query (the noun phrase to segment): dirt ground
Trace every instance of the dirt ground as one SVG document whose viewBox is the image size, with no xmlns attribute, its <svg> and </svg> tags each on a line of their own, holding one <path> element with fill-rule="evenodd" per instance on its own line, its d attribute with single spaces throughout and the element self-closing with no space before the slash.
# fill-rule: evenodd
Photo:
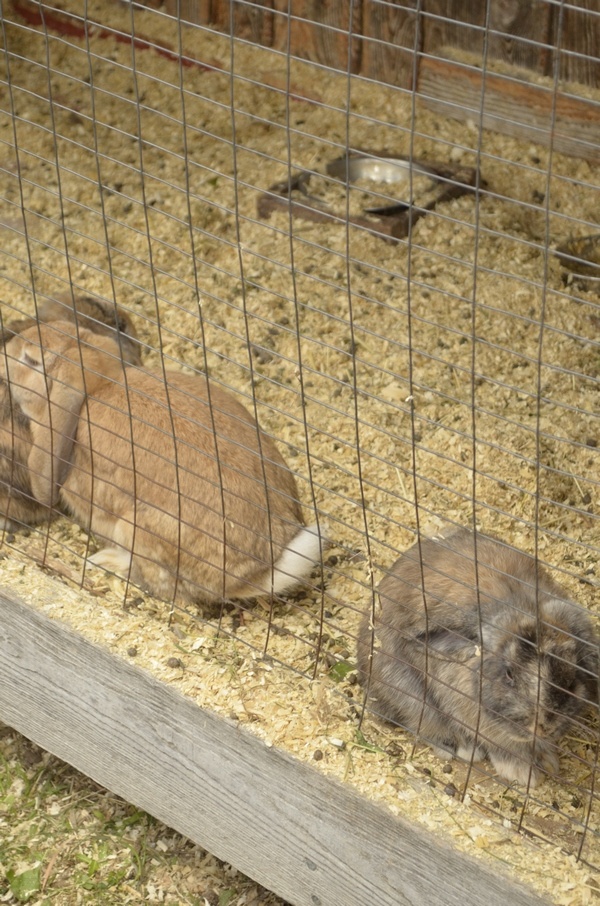
<svg viewBox="0 0 600 906">
<path fill-rule="evenodd" d="M 176 685 L 204 706 L 238 717 L 257 733 L 478 854 L 504 864 L 559 904 L 591 903 L 599 887 L 590 866 L 600 866 L 600 811 L 592 783 L 596 736 L 565 740 L 561 776 L 529 794 L 497 783 L 486 766 L 468 776 L 463 765 L 445 766 L 403 732 L 364 718 L 353 666 L 358 617 L 370 603 L 381 571 L 423 531 L 447 522 L 478 525 L 542 559 L 578 602 L 597 619 L 598 489 L 598 296 L 594 282 L 570 278 L 550 250 L 568 239 L 596 232 L 600 215 L 598 176 L 590 163 L 433 115 L 408 93 L 355 78 L 349 79 L 201 29 L 181 29 L 160 11 L 135 11 L 136 31 L 192 55 L 203 64 L 182 67 L 156 50 L 132 46 L 96 30 L 85 38 L 26 30 L 18 16 L 2 25 L 8 51 L 0 128 L 4 152 L 0 177 L 2 317 L 35 310 L 36 299 L 63 293 L 68 286 L 115 300 L 132 315 L 146 348 L 146 364 L 202 370 L 247 402 L 297 473 L 308 522 L 318 513 L 331 541 L 322 572 L 316 569 L 311 587 L 270 609 L 228 610 L 215 622 L 180 610 L 167 630 L 168 606 L 134 589 L 126 590 L 118 578 L 82 566 L 87 537 L 66 519 L 30 533 L 5 536 L 1 580 L 41 608 Z M 349 146 L 480 168 L 481 189 L 441 204 L 415 224 L 409 239 L 388 243 L 367 230 L 345 226 L 345 214 L 371 205 L 363 183 L 351 192 L 323 177 L 325 165 Z M 281 211 L 264 220 L 256 214 L 261 192 L 303 170 L 314 172 L 309 191 L 335 205 L 339 221 L 313 223 Z M 377 184 L 376 204 L 405 202 L 411 189 Z M 124 5 L 110 9 L 110 25 L 128 33 L 132 10 Z M 41 562 L 65 583 L 59 601 L 50 590 Z M 107 25 L 103 4 L 91 2 L 88 16 Z M 168 667 L 174 657 L 185 669 Z"/>
</svg>

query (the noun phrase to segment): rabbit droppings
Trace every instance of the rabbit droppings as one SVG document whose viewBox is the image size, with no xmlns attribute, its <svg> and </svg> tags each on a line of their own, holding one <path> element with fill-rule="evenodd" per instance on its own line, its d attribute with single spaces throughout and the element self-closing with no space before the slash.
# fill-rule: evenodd
<svg viewBox="0 0 600 906">
<path fill-rule="evenodd" d="M 28 460 L 34 496 L 46 507 L 60 501 L 80 524 L 109 545 L 90 558 L 93 563 L 127 577 L 154 594 L 171 601 L 175 596 L 201 603 L 287 591 L 305 578 L 320 555 L 321 541 L 315 526 L 304 527 L 295 479 L 272 441 L 236 399 L 202 376 L 170 371 L 165 373 L 124 366 L 113 337 L 97 335 L 63 320 L 22 331 L 7 344 L 4 360 L 11 396 L 30 420 L 33 443 Z"/>
<path fill-rule="evenodd" d="M 416 733 L 442 756 L 481 760 L 488 755 L 497 773 L 506 780 L 535 786 L 544 774 L 558 772 L 557 741 L 588 706 L 598 706 L 598 641 L 590 619 L 530 556 L 487 535 L 459 529 L 437 539 L 423 539 L 408 550 L 394 564 L 378 586 L 380 603 L 373 628 L 371 613 L 364 615 L 359 634 L 358 653 L 359 676 L 368 689 L 371 711 Z"/>
<path fill-rule="evenodd" d="M 13 530 L 23 524 L 32 525 L 47 520 L 53 515 L 52 511 L 34 498 L 27 464 L 31 449 L 31 437 L 29 419 L 11 397 L 5 382 L 0 382 L 0 529 Z M 52 322 L 58 320 L 72 320 L 100 335 L 113 336 L 118 340 L 124 360 L 132 364 L 140 364 L 140 347 L 131 321 L 125 313 L 113 305 L 102 300 L 87 296 L 76 296 L 72 299 L 70 295 L 60 300 L 49 300 L 39 306 L 39 321 Z M 4 348 L 11 338 L 37 325 L 38 321 L 32 317 L 3 322 L 0 332 L 0 357 L 4 356 Z"/>
</svg>

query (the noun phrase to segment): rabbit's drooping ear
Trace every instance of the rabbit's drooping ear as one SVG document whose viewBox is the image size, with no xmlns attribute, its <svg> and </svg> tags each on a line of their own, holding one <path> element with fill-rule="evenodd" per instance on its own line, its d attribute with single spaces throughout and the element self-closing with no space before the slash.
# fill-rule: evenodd
<svg viewBox="0 0 600 906">
<path fill-rule="evenodd" d="M 83 376 L 77 365 L 63 361 L 52 377 L 44 370 L 44 356 L 40 347 L 26 342 L 22 346 L 18 362 L 11 368 L 15 397 L 30 419 L 32 444 L 27 463 L 31 476 L 31 489 L 35 498 L 44 506 L 55 506 L 61 486 L 69 469 L 80 411 L 84 401 Z M 47 352 L 49 358 L 56 358 Z"/>
<path fill-rule="evenodd" d="M 48 350 L 43 350 L 38 343 L 24 341 L 20 336 L 8 343 L 6 349 L 11 396 L 30 420 L 30 426 L 32 443 L 27 462 L 30 474 L 33 495 L 43 506 L 53 506 L 57 501 L 60 487 L 68 471 L 80 412 L 85 398 L 83 374 L 79 365 L 60 358 Z"/>
<path fill-rule="evenodd" d="M 62 385 L 55 380 L 52 381 L 48 400 L 42 403 L 41 419 L 35 421 L 30 419 L 32 438 L 32 445 L 28 460 L 33 495 L 44 506 L 55 506 L 58 500 L 60 488 L 70 468 L 74 442 L 79 420 L 80 413 L 85 397 L 83 390 Z"/>
<path fill-rule="evenodd" d="M 86 395 L 93 398 L 97 387 L 106 380 L 122 382 L 124 365 L 117 340 L 111 336 L 99 334 L 69 322 L 57 321 L 22 334 L 23 345 L 17 366 L 11 369 L 11 377 L 16 378 L 15 398 L 30 420 L 32 445 L 28 460 L 33 494 L 42 505 L 49 506 L 56 504 L 61 487 L 70 469 L 74 443 L 80 414 Z M 24 388 L 19 392 L 19 384 Z"/>
</svg>

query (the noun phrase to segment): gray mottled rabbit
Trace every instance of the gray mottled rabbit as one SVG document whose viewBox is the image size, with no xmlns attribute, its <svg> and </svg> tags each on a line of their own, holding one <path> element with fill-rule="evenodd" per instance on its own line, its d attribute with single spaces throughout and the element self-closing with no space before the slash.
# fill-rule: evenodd
<svg viewBox="0 0 600 906">
<path fill-rule="evenodd" d="M 52 514 L 50 509 L 36 500 L 32 493 L 29 471 L 27 464 L 31 449 L 31 436 L 29 419 L 11 397 L 5 382 L 0 382 L 0 528 L 13 529 L 23 524 L 35 524 L 49 519 Z M 93 297 L 68 295 L 60 299 L 47 301 L 39 307 L 39 322 L 51 322 L 59 319 L 75 321 L 97 334 L 118 338 L 124 361 L 134 364 L 140 364 L 140 348 L 131 320 L 122 310 L 109 303 Z M 0 357 L 4 355 L 4 348 L 10 339 L 37 324 L 38 319 L 24 318 L 2 322 L 0 333 Z"/>
<path fill-rule="evenodd" d="M 68 322 L 60 321 L 23 331 L 6 344 L 5 366 L 11 395 L 30 419 L 33 442 L 28 460 L 33 493 L 46 507 L 58 501 L 107 546 L 91 557 L 92 562 L 125 576 L 160 597 L 171 599 L 175 597 L 206 603 L 287 591 L 309 574 L 320 553 L 320 538 L 314 527 L 304 527 L 295 479 L 272 441 L 236 399 L 202 376 L 170 371 L 165 373 L 124 366 L 113 337 L 93 334 Z"/>
<path fill-rule="evenodd" d="M 558 772 L 557 741 L 589 705 L 598 706 L 598 641 L 589 618 L 531 557 L 487 535 L 460 528 L 434 540 L 425 538 L 402 555 L 379 584 L 380 604 L 373 627 L 370 613 L 364 616 L 359 635 L 358 660 L 361 681 L 368 686 L 371 709 L 380 716 L 400 724 L 434 746 L 442 754 L 482 760 L 487 754 L 498 774 L 506 780 L 535 785 L 544 773 Z"/>
</svg>

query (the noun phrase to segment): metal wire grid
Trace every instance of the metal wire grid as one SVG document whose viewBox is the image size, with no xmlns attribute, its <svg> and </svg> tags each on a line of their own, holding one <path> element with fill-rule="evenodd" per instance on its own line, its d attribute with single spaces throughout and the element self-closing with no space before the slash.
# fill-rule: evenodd
<svg viewBox="0 0 600 906">
<path fill-rule="evenodd" d="M 543 557 L 546 544 L 568 544 L 574 569 L 556 557 L 548 557 L 566 580 L 592 569 L 599 549 L 591 505 L 599 482 L 592 463 L 595 438 L 588 412 L 583 435 L 568 438 L 560 420 L 582 415 L 577 406 L 547 389 L 548 377 L 565 378 L 586 391 L 597 390 L 598 374 L 589 366 L 599 346 L 593 335 L 565 328 L 556 312 L 575 303 L 586 318 L 597 318 L 597 302 L 589 287 L 562 286 L 550 277 L 552 234 L 558 222 L 575 235 L 594 231 L 596 220 L 552 207 L 563 184 L 580 194 L 599 192 L 592 173 L 569 175 L 550 151 L 543 162 L 534 154 L 516 161 L 491 148 L 482 130 L 432 134 L 419 127 L 416 93 L 397 88 L 398 101 L 409 99 L 409 121 L 389 123 L 389 106 L 379 114 L 356 104 L 357 83 L 383 89 L 376 81 L 349 76 L 336 104 L 314 94 L 309 103 L 343 125 L 330 139 L 309 129 L 294 111 L 296 61 L 284 49 L 268 51 L 283 77 L 273 86 L 248 63 L 249 43 L 230 35 L 218 61 L 188 51 L 215 33 L 201 25 L 185 32 L 173 16 L 152 12 L 171 41 L 173 56 L 155 38 L 130 43 L 128 60 L 115 53 L 116 42 L 128 42 L 144 9 L 131 3 L 115 28 L 110 13 L 86 5 L 83 15 L 35 6 L 40 22 L 27 24 L 5 7 L 2 22 L 5 53 L 3 144 L 4 321 L 35 311 L 37 302 L 70 288 L 85 293 L 91 283 L 135 318 L 153 365 L 209 370 L 212 381 L 241 395 L 259 421 L 284 419 L 292 426 L 286 448 L 305 486 L 302 499 L 326 519 L 338 553 L 326 557 L 324 577 L 315 573 L 312 591 L 297 596 L 291 608 L 308 616 L 315 629 L 307 635 L 286 627 L 285 615 L 252 609 L 249 618 L 265 624 L 262 653 L 307 676 L 352 660 L 357 612 L 375 602 L 377 577 L 432 517 L 532 532 L 532 552 Z M 470 254 L 456 254 L 415 231 L 399 245 L 407 265 L 400 269 L 390 247 L 389 260 L 373 259 L 368 242 L 338 223 L 317 235 L 291 216 L 260 222 L 247 202 L 269 187 L 270 175 L 289 180 L 299 168 L 321 179 L 323 158 L 345 153 L 378 132 L 413 158 L 423 142 L 439 156 L 469 154 L 483 175 L 503 166 L 544 183 L 543 200 L 515 199 L 489 181 L 474 187 Z M 421 410 L 414 400 L 430 394 L 442 405 L 469 412 L 466 424 L 443 429 L 469 447 L 468 459 L 428 445 L 428 431 L 440 429 L 440 417 Z M 535 238 L 481 217 L 482 203 L 511 204 L 518 217 L 542 214 L 542 230 Z M 505 266 L 480 249 L 487 238 L 512 243 L 516 257 L 541 254 L 544 264 L 537 276 Z M 506 457 L 505 494 L 529 496 L 531 507 L 504 507 L 487 499 L 486 489 L 500 477 L 485 466 L 485 450 Z M 539 294 L 539 310 L 514 311 L 485 298 L 489 278 L 509 281 L 516 293 Z M 581 819 L 560 808 L 561 818 L 579 827 L 578 855 L 583 855 L 595 798 L 594 785 L 569 783 L 584 803 Z M 589 474 L 546 463 L 548 446 L 591 454 Z M 288 633 L 309 652 L 301 668 L 273 653 L 273 630 Z M 509 347 L 493 331 L 503 320 L 539 337 L 534 351 Z M 74 557 L 86 556 L 90 541 L 74 545 L 70 535 L 40 526 L 29 531 Z M 578 368 L 545 360 L 545 345 L 558 338 L 583 353 Z M 337 588 L 356 552 L 367 563 L 362 575 L 353 574 L 357 600 L 344 602 Z M 468 475 L 468 483 L 450 489 L 426 467 L 432 458 Z M 468 289 L 437 286 L 438 272 L 458 265 L 471 274 Z M 493 408 L 494 395 L 502 393 L 533 403 L 534 419 L 523 420 L 515 407 Z M 422 309 L 423 295 L 442 295 L 454 314 L 444 321 Z M 261 368 L 260 353 L 265 350 L 296 375 L 296 385 Z M 543 788 L 522 796 L 519 820 L 526 827 L 530 810 L 548 806 Z M 502 368 L 490 373 L 488 355 L 494 354 L 515 372 L 534 365 L 535 382 L 515 380 Z M 307 337 L 303 324 L 311 315 L 342 330 L 334 345 L 327 332 Z M 467 225 L 462 207 L 435 211 L 435 223 L 462 229 Z M 548 476 L 581 489 L 581 495 L 557 500 L 548 488 Z M 277 117 L 252 102 L 253 92 L 266 92 L 281 101 Z M 487 72 L 489 44 L 503 33 L 491 26 L 489 5 L 480 67 Z M 400 463 L 371 446 L 373 432 L 404 454 Z M 290 352 L 262 345 L 269 331 L 294 341 Z M 284 320 L 252 299 L 260 294 L 292 312 Z M 393 315 L 403 327 L 398 337 L 383 335 L 378 321 Z M 328 370 L 315 363 L 314 348 L 324 358 L 346 356 L 346 365 Z M 378 484 L 377 465 L 397 473 L 399 489 Z M 448 368 L 455 385 L 440 385 L 428 376 L 428 368 Z M 470 349 L 463 362 L 451 361 L 445 351 L 454 340 Z M 5 532 L 4 545 L 27 554 L 28 540 Z M 385 402 L 387 422 L 376 412 L 382 386 L 398 388 Z M 558 53 L 549 89 L 555 101 L 561 88 Z M 427 348 L 420 330 L 438 329 L 441 345 Z M 360 349 L 385 339 L 387 354 L 376 358 Z M 347 640 L 347 650 L 327 652 L 328 634 Z M 161 174 L 161 159 L 179 165 L 178 180 Z M 26 131 L 36 129 L 53 151 L 44 154 Z M 503 434 L 492 440 L 480 426 L 501 421 Z M 222 611 L 220 631 L 235 635 L 237 625 Z M 274 144 L 255 140 L 258 129 L 284 137 Z M 351 417 L 354 431 L 340 435 L 335 420 Z M 518 479 L 522 467 L 534 470 L 534 481 L 525 488 Z M 331 293 L 345 298 L 345 310 L 327 309 Z M 315 62 L 319 80 L 335 76 L 335 69 Z M 306 264 L 325 253 L 328 266 L 323 272 Z M 265 383 L 284 392 L 281 400 L 260 392 Z M 70 193 L 77 182 L 85 187 L 89 201 Z M 217 166 L 199 149 L 222 152 Z M 329 480 L 334 473 L 349 482 L 333 489 Z M 542 527 L 542 516 L 550 510 L 561 515 Z M 180 348 L 191 343 L 195 352 L 191 363 Z M 208 128 L 219 114 L 229 126 Z M 117 92 L 110 82 L 115 72 L 123 83 Z M 272 254 L 281 239 L 288 256 Z M 230 250 L 221 263 L 213 247 Z M 338 449 L 324 456 L 323 439 Z M 254 241 L 253 228 L 272 239 Z M 59 33 L 66 21 L 77 33 Z M 413 53 L 414 83 L 420 57 Z M 480 114 L 486 101 L 483 78 Z M 161 54 L 161 70 L 151 62 Z"/>
</svg>

